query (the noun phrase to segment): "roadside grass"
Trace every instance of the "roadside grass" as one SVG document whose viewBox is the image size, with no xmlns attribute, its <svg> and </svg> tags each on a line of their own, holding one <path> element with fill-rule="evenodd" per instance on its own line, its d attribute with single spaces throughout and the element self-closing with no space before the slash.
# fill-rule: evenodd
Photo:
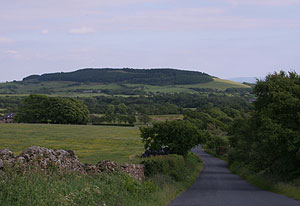
<svg viewBox="0 0 300 206">
<path fill-rule="evenodd" d="M 182 180 L 178 181 L 166 174 L 160 173 L 148 178 L 144 181 L 140 182 L 124 173 L 116 172 L 111 174 L 103 173 L 92 176 L 88 176 L 77 173 L 58 173 L 54 171 L 50 174 L 46 174 L 37 170 L 18 173 L 18 170 L 7 169 L 4 174 L 0 172 L 0 205 L 11 206 L 21 206 L 25 205 L 40 206 L 54 206 L 58 205 L 67 206 L 79 205 L 86 206 L 130 206 L 134 205 L 141 206 L 165 206 L 194 182 L 203 166 L 201 161 L 195 154 L 189 154 L 185 160 L 185 170 L 178 170 L 179 168 L 175 166 L 173 172 L 181 174 Z M 165 156 L 160 159 L 167 161 L 170 159 Z"/>
<path fill-rule="evenodd" d="M 171 164 L 171 169 L 163 172 L 161 171 L 149 177 L 149 179 L 155 183 L 155 185 L 158 185 L 160 189 L 151 195 L 152 201 L 144 205 L 151 206 L 155 205 L 159 206 L 163 206 L 167 205 L 174 199 L 179 195 L 190 187 L 196 180 L 200 173 L 204 167 L 203 161 L 196 155 L 190 152 L 185 159 L 184 157 L 184 166 L 185 167 L 181 168 L 177 166 L 180 165 L 180 162 L 172 162 L 168 156 L 155 157 L 153 159 L 158 158 L 166 164 Z M 173 175 L 175 174 L 180 175 L 180 178 Z"/>
<path fill-rule="evenodd" d="M 229 168 L 231 172 L 238 175 L 251 184 L 264 190 L 270 191 L 276 193 L 284 195 L 297 200 L 300 200 L 300 179 L 299 179 L 294 182 L 283 182 L 278 180 L 278 179 L 262 174 L 256 174 L 248 170 L 247 167 L 242 166 L 237 163 L 233 163 Z"/>
<path fill-rule="evenodd" d="M 96 126 L 86 125 L 61 125 L 39 124 L 0 124 L 0 149 L 4 148 L 8 148 L 17 155 L 23 150 L 33 145 L 45 147 L 53 149 L 64 149 L 75 150 L 75 151 L 81 162 L 94 164 L 101 160 L 112 160 L 118 163 L 125 163 L 123 162 L 135 163 L 141 160 L 138 157 L 143 153 L 143 145 L 141 141 L 139 128 L 133 127 Z"/>
<path fill-rule="evenodd" d="M 18 174 L 11 170 L 10 174 L 0 175 L 0 205 L 11 206 L 21 206 L 25 205 L 38 206 L 55 206 L 59 205 L 64 206 L 73 206 L 77 205 L 84 206 L 106 206 L 110 205 L 117 206 L 125 206 L 138 205 L 142 201 L 146 202 L 151 200 L 150 195 L 157 190 L 156 185 L 150 181 L 142 183 L 127 175 L 120 173 L 107 174 L 105 173 L 93 176 L 88 176 L 76 173 L 72 173 L 58 174 L 54 173 L 49 176 L 37 171 L 30 171 L 22 174 Z"/>
</svg>

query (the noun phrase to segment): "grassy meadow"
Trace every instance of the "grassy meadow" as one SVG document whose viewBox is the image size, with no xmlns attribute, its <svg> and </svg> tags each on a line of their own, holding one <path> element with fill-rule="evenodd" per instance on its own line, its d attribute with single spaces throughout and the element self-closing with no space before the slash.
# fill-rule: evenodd
<svg viewBox="0 0 300 206">
<path fill-rule="evenodd" d="M 102 126 L 80 125 L 61 125 L 39 124 L 0 124 L 0 149 L 9 148 L 16 156 L 23 150 L 33 145 L 45 147 L 53 149 L 67 149 L 74 150 L 81 162 L 94 164 L 101 160 L 112 160 L 121 163 L 128 162 L 128 163 L 141 161 L 137 157 L 143 153 L 143 145 L 141 141 L 139 128 L 133 127 L 124 127 Z"/>
<path fill-rule="evenodd" d="M 154 122 L 161 122 L 170 121 L 177 120 L 181 120 L 185 117 L 181 114 L 170 114 L 168 115 L 150 115 L 150 117 L 153 123 Z"/>
</svg>

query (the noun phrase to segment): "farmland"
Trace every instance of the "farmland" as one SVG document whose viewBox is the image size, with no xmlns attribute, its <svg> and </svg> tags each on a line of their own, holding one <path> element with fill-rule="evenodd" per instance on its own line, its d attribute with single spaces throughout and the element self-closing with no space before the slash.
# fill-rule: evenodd
<svg viewBox="0 0 300 206">
<path fill-rule="evenodd" d="M 1 149 L 8 148 L 15 153 L 15 155 L 19 154 L 23 149 L 33 146 L 33 145 L 45 147 L 53 149 L 67 149 L 75 151 L 81 162 L 85 163 L 89 162 L 94 164 L 101 160 L 112 160 L 121 163 L 126 162 L 130 163 L 139 161 L 138 157 L 143 151 L 143 146 L 139 136 L 140 132 L 138 128 L 93 126 L 85 125 L 61 125 L 39 124 L 0 124 L 0 141 Z"/>
</svg>

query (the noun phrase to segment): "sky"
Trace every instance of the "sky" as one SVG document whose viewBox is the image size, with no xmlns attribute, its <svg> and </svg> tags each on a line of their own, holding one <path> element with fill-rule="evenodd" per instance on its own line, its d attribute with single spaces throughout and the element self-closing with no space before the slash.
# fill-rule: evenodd
<svg viewBox="0 0 300 206">
<path fill-rule="evenodd" d="M 18 80 L 30 75 L 57 72 L 66 72 L 84 68 L 174 68 L 204 72 L 221 78 L 242 77 L 262 77 L 275 71 L 295 71 L 300 74 L 300 0 L 172 0 L 25 0 L 5 0 L 0 3 L 0 82 Z"/>
</svg>

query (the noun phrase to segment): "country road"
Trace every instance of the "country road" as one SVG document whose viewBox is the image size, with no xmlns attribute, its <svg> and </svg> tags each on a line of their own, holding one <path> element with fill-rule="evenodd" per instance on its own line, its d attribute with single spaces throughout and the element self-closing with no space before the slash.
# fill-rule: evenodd
<svg viewBox="0 0 300 206">
<path fill-rule="evenodd" d="M 194 184 L 189 189 L 176 199 L 171 202 L 170 206 L 300 206 L 300 202 L 287 197 L 259 189 L 249 184 L 238 176 L 231 173 L 223 160 L 218 159 L 204 152 L 200 145 L 192 151 L 203 159 L 205 167 Z"/>
</svg>

